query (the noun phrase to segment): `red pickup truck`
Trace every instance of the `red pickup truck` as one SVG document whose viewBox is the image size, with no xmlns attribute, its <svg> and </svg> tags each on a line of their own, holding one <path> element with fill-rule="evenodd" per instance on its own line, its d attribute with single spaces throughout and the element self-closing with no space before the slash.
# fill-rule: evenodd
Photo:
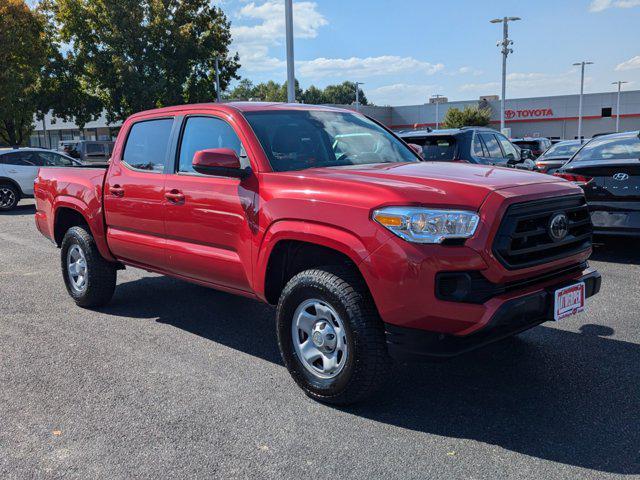
<svg viewBox="0 0 640 480">
<path fill-rule="evenodd" d="M 425 162 L 392 132 L 365 116 L 340 109 L 302 105 L 252 103 L 181 105 L 139 113 L 123 122 L 108 169 L 88 168 L 42 169 L 35 183 L 37 228 L 61 249 L 62 274 L 69 293 L 79 306 L 92 307 L 108 303 L 115 289 L 117 271 L 130 265 L 277 305 L 276 325 L 282 357 L 293 378 L 308 395 L 320 401 L 344 405 L 367 396 L 381 383 L 393 360 L 453 356 L 584 309 L 585 299 L 600 291 L 600 274 L 586 264 L 591 251 L 591 222 L 581 188 L 557 177 L 497 167 L 446 162 Z"/>
</svg>

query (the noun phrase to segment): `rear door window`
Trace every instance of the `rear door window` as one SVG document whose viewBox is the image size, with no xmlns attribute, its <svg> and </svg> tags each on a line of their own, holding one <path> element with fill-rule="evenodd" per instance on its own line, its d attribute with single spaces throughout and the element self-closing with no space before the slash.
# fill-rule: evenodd
<svg viewBox="0 0 640 480">
<path fill-rule="evenodd" d="M 170 136 L 173 123 L 173 119 L 159 119 L 143 121 L 133 124 L 130 130 L 125 147 L 122 159 L 125 164 L 135 169 L 156 173 L 163 173 L 169 145 Z"/>
<path fill-rule="evenodd" d="M 489 156 L 483 143 L 478 134 L 476 134 L 475 136 L 474 134 L 473 145 L 473 151 L 474 155 L 478 157 L 485 158 Z"/>
<path fill-rule="evenodd" d="M 479 134 L 484 142 L 484 143 L 490 158 L 496 158 L 496 159 L 505 157 L 498 142 L 494 134 L 485 133 Z"/>
<path fill-rule="evenodd" d="M 96 143 L 87 143 L 86 146 L 86 155 L 89 156 L 101 156 L 105 155 L 105 146 L 104 144 Z"/>
</svg>

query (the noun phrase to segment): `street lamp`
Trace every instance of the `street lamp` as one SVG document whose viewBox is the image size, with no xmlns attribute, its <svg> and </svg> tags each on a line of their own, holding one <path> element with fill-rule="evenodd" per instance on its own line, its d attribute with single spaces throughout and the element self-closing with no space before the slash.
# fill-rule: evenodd
<svg viewBox="0 0 640 480">
<path fill-rule="evenodd" d="M 294 61 L 293 36 L 293 11 L 292 0 L 285 0 L 285 13 L 286 35 L 286 45 L 287 67 L 287 101 L 290 103 L 295 103 L 295 84 Z"/>
<path fill-rule="evenodd" d="M 581 66 L 581 76 L 580 91 L 579 100 L 578 123 L 578 139 L 582 144 L 582 122 L 583 100 L 584 82 L 584 78 L 585 66 L 593 64 L 594 62 L 586 61 L 579 62 L 573 63 L 573 66 Z"/>
<path fill-rule="evenodd" d="M 629 82 L 625 81 L 615 81 L 617 82 L 612 82 L 613 85 L 617 85 L 617 96 L 616 117 L 616 132 L 619 132 L 620 110 L 620 105 L 621 85 Z"/>
<path fill-rule="evenodd" d="M 218 103 L 222 102 L 221 101 L 220 90 L 220 86 L 219 65 L 219 58 L 217 54 L 215 57 L 215 71 L 216 93 L 216 98 Z"/>
<path fill-rule="evenodd" d="M 435 94 L 430 97 L 435 100 L 435 107 L 436 105 L 435 117 L 436 121 L 435 122 L 435 129 L 437 130 L 439 126 L 439 99 L 444 97 L 444 95 L 439 94 Z"/>
<path fill-rule="evenodd" d="M 364 82 L 355 82 L 355 103 L 356 111 L 360 111 L 359 94 L 359 87 L 360 85 L 364 85 Z"/>
<path fill-rule="evenodd" d="M 500 126 L 502 132 L 505 128 L 505 107 L 506 85 L 506 68 L 507 56 L 514 51 L 510 46 L 513 45 L 513 41 L 509 40 L 508 35 L 508 24 L 509 22 L 521 20 L 521 17 L 504 17 L 502 18 L 497 18 L 490 21 L 490 23 L 503 23 L 503 39 L 501 42 L 497 42 L 497 46 L 502 47 L 501 52 L 503 57 L 502 60 L 502 89 L 500 113 Z"/>
</svg>

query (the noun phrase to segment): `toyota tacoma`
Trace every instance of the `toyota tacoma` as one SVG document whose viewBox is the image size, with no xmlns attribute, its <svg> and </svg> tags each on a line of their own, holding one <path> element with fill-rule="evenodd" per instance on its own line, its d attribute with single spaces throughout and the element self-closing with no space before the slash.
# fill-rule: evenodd
<svg viewBox="0 0 640 480">
<path fill-rule="evenodd" d="M 422 161 L 415 151 L 385 127 L 358 113 L 327 107 L 265 103 L 232 103 L 175 106 L 134 114 L 123 123 L 107 168 L 42 168 L 35 184 L 37 228 L 61 249 L 62 276 L 69 294 L 80 307 L 97 307 L 111 301 L 119 269 L 136 267 L 277 305 L 276 328 L 282 359 L 297 384 L 313 399 L 345 405 L 367 397 L 382 382 L 394 360 L 434 359 L 457 355 L 523 331 L 548 320 L 558 320 L 583 310 L 586 299 L 600 289 L 600 275 L 586 263 L 591 251 L 592 224 L 581 188 L 561 178 L 494 166 Z"/>
</svg>

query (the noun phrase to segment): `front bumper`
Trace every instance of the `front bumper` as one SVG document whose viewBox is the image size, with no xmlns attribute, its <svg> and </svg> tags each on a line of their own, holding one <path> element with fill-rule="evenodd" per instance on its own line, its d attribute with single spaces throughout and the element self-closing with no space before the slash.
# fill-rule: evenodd
<svg viewBox="0 0 640 480">
<path fill-rule="evenodd" d="M 495 311 L 483 328 L 468 335 L 454 335 L 403 327 L 385 323 L 387 348 L 390 356 L 399 361 L 413 361 L 423 359 L 436 359 L 456 356 L 519 333 L 549 320 L 553 320 L 553 302 L 555 289 L 584 280 L 586 299 L 600 292 L 601 276 L 595 269 L 588 268 L 579 275 L 553 284 L 536 291 L 504 301 Z"/>
</svg>

